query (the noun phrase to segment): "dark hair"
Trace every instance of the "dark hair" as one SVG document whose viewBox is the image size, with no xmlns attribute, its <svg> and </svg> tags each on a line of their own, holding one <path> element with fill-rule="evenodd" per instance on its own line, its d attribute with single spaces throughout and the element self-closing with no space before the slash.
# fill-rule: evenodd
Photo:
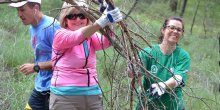
<svg viewBox="0 0 220 110">
<path fill-rule="evenodd" d="M 161 30 L 165 29 L 167 25 L 170 20 L 176 20 L 181 22 L 182 23 L 183 33 L 184 31 L 184 23 L 182 18 L 180 17 L 179 17 L 173 16 L 175 17 L 170 17 L 166 19 L 165 20 L 160 30 Z M 159 43 L 162 43 L 163 39 L 164 36 L 162 32 L 161 32 L 160 36 L 158 40 Z"/>
<path fill-rule="evenodd" d="M 41 5 L 38 3 L 32 2 L 28 2 L 27 5 L 31 8 L 32 8 L 36 5 L 40 6 L 39 7 L 39 10 L 41 10 Z"/>
</svg>

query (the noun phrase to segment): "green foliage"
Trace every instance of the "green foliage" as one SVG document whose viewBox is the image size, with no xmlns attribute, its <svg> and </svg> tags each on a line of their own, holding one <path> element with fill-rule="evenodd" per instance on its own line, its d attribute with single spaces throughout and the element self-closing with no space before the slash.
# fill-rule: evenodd
<svg viewBox="0 0 220 110">
<path fill-rule="evenodd" d="M 2 104 L 2 110 L 20 110 L 24 109 L 25 106 L 28 100 L 27 100 L 30 95 L 30 93 L 33 88 L 34 83 L 33 78 L 34 80 L 35 74 L 27 77 L 20 74 L 23 74 L 16 71 L 10 70 L 12 71 L 7 71 L 7 73 L 3 75 L 6 76 L 7 76 L 8 79 L 4 81 L 5 82 L 1 85 L 5 87 L 0 95 L 2 97 L 4 97 L 4 102 Z M 11 78 L 12 77 L 14 78 Z"/>
</svg>

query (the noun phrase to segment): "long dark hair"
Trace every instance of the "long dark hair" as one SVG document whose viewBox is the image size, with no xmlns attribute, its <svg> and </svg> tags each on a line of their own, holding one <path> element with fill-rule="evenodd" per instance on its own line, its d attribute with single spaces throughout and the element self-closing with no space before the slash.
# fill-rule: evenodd
<svg viewBox="0 0 220 110">
<path fill-rule="evenodd" d="M 166 19 L 165 20 L 160 30 L 160 31 L 166 28 L 167 25 L 170 20 L 176 20 L 181 22 L 182 23 L 183 33 L 184 31 L 184 23 L 182 18 L 180 17 L 172 16 L 174 17 L 170 17 Z M 159 43 L 162 43 L 164 36 L 162 32 L 161 32 L 160 36 L 158 40 Z"/>
</svg>

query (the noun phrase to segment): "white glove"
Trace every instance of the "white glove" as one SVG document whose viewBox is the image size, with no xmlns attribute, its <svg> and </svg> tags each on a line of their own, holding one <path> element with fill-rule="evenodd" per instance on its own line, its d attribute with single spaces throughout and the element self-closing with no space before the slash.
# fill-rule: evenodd
<svg viewBox="0 0 220 110">
<path fill-rule="evenodd" d="M 113 23 L 118 22 L 123 20 L 123 17 L 119 9 L 119 8 L 116 7 L 114 10 L 107 11 L 108 8 L 107 7 L 101 17 L 97 20 L 96 21 L 97 24 L 102 27 L 102 28 L 111 23 Z"/>
<path fill-rule="evenodd" d="M 150 86 L 150 89 L 148 89 L 149 95 L 151 95 L 156 98 L 160 98 L 160 96 L 164 94 L 166 89 L 166 87 L 165 83 L 161 82 L 157 83 L 155 83 Z"/>
<path fill-rule="evenodd" d="M 183 80 L 182 76 L 178 75 L 173 75 L 175 76 L 171 78 L 173 78 L 173 80 L 175 80 L 176 85 L 173 87 L 175 88 L 179 86 L 182 87 L 186 86 L 185 85 L 183 81 Z"/>
</svg>

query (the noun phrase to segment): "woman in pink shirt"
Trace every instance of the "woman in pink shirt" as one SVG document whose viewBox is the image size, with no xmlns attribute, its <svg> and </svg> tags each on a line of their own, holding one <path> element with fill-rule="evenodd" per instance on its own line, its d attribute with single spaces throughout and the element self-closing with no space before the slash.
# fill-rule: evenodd
<svg viewBox="0 0 220 110">
<path fill-rule="evenodd" d="M 109 19 L 106 14 L 111 15 L 113 22 L 117 22 L 122 20 L 122 15 L 117 7 L 116 9 L 109 11 L 105 11 L 104 13 L 95 23 L 91 24 L 88 18 L 81 13 L 80 11 L 73 7 L 68 3 L 64 2 L 60 16 L 61 29 L 56 32 L 53 43 L 53 50 L 52 59 L 54 71 L 51 81 L 50 109 L 53 110 L 103 110 L 102 98 L 102 94 L 100 89 L 98 85 L 97 73 L 96 68 L 96 51 L 105 49 L 112 45 L 110 43 L 106 38 L 100 34 L 96 32 L 110 23 Z M 79 6 L 88 7 L 84 2 L 77 2 Z"/>
</svg>

